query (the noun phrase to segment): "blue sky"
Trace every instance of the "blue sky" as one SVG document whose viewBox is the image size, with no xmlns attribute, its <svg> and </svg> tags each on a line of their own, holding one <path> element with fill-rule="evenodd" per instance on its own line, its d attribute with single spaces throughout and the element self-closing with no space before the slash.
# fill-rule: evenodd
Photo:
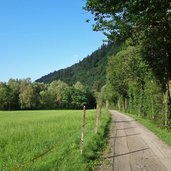
<svg viewBox="0 0 171 171">
<path fill-rule="evenodd" d="M 93 17 L 89 14 L 81 9 L 84 4 L 84 0 L 12 0 L 0 0 L 0 81 L 7 81 L 11 78 L 18 78 L 20 79 L 30 77 L 33 81 L 48 73 L 70 66 L 75 63 L 78 62 L 98 48 L 103 43 L 102 40 L 106 38 L 99 32 L 93 32 L 92 29 L 91 23 L 85 23 L 86 19 Z"/>
</svg>

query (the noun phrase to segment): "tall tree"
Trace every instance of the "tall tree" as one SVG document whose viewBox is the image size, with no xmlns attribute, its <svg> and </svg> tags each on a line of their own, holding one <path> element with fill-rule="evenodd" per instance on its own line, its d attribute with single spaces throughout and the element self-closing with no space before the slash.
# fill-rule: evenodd
<svg viewBox="0 0 171 171">
<path fill-rule="evenodd" d="M 7 85 L 4 83 L 0 82 L 0 109 L 2 110 L 6 110 L 10 109 L 10 105 L 9 105 L 11 100 L 10 97 L 9 89 Z"/>
<path fill-rule="evenodd" d="M 61 105 L 63 97 L 63 95 L 65 90 L 68 86 L 67 84 L 62 81 L 58 80 L 59 81 L 54 81 L 49 85 L 48 90 L 49 94 L 51 94 L 51 95 L 54 99 L 54 104 L 55 102 L 54 106 L 57 107 L 61 107 L 62 103 Z"/>
<path fill-rule="evenodd" d="M 20 91 L 19 100 L 21 107 L 21 109 L 35 109 L 36 107 L 36 98 L 33 86 L 31 83 L 31 80 L 29 79 L 24 79 L 26 80 L 21 80 L 20 87 Z"/>
<path fill-rule="evenodd" d="M 10 108 L 14 110 L 20 109 L 19 99 L 20 89 L 20 82 L 19 80 L 11 79 L 7 82 L 9 83 L 7 84 L 10 90 L 10 93 L 9 91 L 11 99 L 10 104 Z"/>
<path fill-rule="evenodd" d="M 95 22 L 94 29 L 98 31 L 103 30 L 110 40 L 114 41 L 119 40 L 124 40 L 131 36 L 135 43 L 141 43 L 142 45 L 143 58 L 148 62 L 157 78 L 160 81 L 164 95 L 165 108 L 165 112 L 166 118 L 165 122 L 167 126 L 167 121 L 168 115 L 170 118 L 171 111 L 168 111 L 168 103 L 171 103 L 171 96 L 170 98 L 171 90 L 171 50 L 170 46 L 171 38 L 171 5 L 170 0 L 161 1 L 151 0 L 139 0 L 127 1 L 107 0 L 109 1 L 101 0 L 87 0 L 86 3 L 85 9 L 89 11 L 94 14 L 94 18 Z"/>
</svg>

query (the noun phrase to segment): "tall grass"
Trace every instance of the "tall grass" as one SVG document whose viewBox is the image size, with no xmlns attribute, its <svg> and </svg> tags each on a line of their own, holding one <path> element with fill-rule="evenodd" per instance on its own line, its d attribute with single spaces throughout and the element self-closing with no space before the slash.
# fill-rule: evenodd
<svg viewBox="0 0 171 171">
<path fill-rule="evenodd" d="M 98 155 L 103 147 L 104 147 L 106 130 L 109 119 L 109 117 L 105 114 L 102 115 L 102 124 L 99 128 L 99 132 L 96 136 L 94 133 L 95 123 L 95 110 L 88 110 L 86 114 L 85 142 L 84 147 L 84 154 L 82 157 L 80 154 L 80 139 L 81 131 L 82 111 L 59 110 L 61 111 L 24 111 L 4 112 L 0 112 L 0 170 L 4 171 L 15 170 L 22 170 L 26 171 L 28 170 L 45 171 L 49 170 L 60 171 L 72 171 L 91 170 L 95 167 L 97 160 Z"/>
</svg>

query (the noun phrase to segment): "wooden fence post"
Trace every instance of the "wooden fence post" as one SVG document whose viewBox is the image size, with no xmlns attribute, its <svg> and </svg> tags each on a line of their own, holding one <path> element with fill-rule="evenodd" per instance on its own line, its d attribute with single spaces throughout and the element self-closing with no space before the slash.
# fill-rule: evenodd
<svg viewBox="0 0 171 171">
<path fill-rule="evenodd" d="M 82 126 L 81 139 L 81 150 L 80 148 L 81 156 L 83 154 L 83 150 L 84 140 L 84 136 L 85 122 L 86 108 L 84 105 L 83 109 L 82 122 Z"/>
<path fill-rule="evenodd" d="M 101 127 L 102 121 L 102 104 L 100 104 L 99 107 L 99 124 Z"/>
<path fill-rule="evenodd" d="M 106 100 L 106 113 L 108 116 L 109 105 L 108 100 Z"/>
<path fill-rule="evenodd" d="M 98 130 L 98 126 L 99 118 L 99 105 L 97 103 L 96 110 L 96 123 L 95 132 L 97 135 Z"/>
</svg>

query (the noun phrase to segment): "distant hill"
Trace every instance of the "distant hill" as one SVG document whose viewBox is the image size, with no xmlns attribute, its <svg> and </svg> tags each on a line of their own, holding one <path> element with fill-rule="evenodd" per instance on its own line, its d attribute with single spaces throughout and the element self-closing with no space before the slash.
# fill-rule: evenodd
<svg viewBox="0 0 171 171">
<path fill-rule="evenodd" d="M 70 85 L 74 84 L 78 81 L 79 81 L 84 85 L 92 89 L 100 90 L 103 85 L 105 84 L 106 76 L 106 68 L 109 55 L 110 56 L 116 51 L 117 51 L 118 48 L 112 44 L 107 44 L 109 45 L 102 45 L 99 49 L 95 51 L 90 55 L 88 56 L 78 63 L 75 64 L 70 67 L 56 71 L 54 71 L 54 72 L 44 76 L 39 79 L 36 80 L 36 82 L 40 82 L 49 83 L 55 80 L 60 80 Z"/>
</svg>

